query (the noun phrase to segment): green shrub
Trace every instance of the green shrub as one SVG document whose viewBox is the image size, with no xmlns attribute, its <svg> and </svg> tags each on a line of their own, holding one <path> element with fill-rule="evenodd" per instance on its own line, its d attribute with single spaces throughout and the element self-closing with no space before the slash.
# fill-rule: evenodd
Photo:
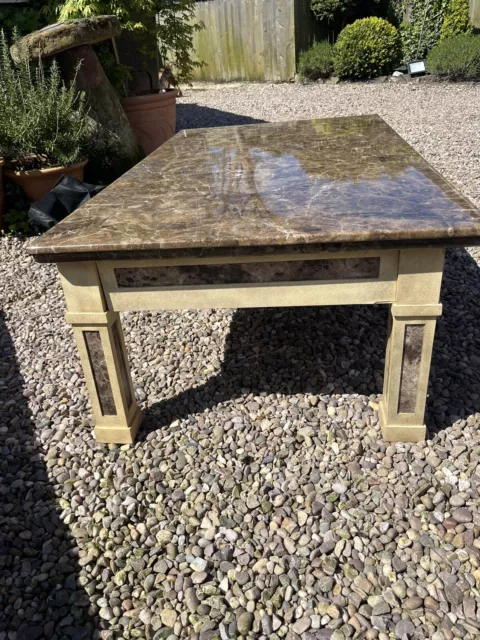
<svg viewBox="0 0 480 640">
<path fill-rule="evenodd" d="M 46 71 L 40 61 L 36 67 L 30 65 L 26 56 L 20 64 L 16 65 L 11 58 L 5 33 L 0 31 L 0 156 L 4 157 L 10 165 L 17 169 L 34 169 L 69 165 L 86 157 L 94 135 L 87 113 L 84 95 L 75 91 L 74 82 L 68 89 L 63 82 L 56 61 Z"/>
<path fill-rule="evenodd" d="M 12 3 L 6 6 L 0 2 L 0 23 L 1 27 L 7 34 L 11 34 L 15 29 L 22 35 L 41 28 L 54 21 L 54 2 L 57 0 L 50 0 L 46 3 L 45 0 L 29 0 L 28 4 L 16 4 Z"/>
<path fill-rule="evenodd" d="M 158 49 L 163 67 L 173 67 L 178 81 L 189 81 L 195 67 L 202 66 L 191 56 L 194 34 L 204 26 L 195 20 L 195 0 L 51 0 L 58 4 L 57 11 L 60 20 L 64 20 L 102 15 L 116 15 L 120 21 L 122 28 L 132 33 L 142 53 L 151 58 L 155 58 Z"/>
<path fill-rule="evenodd" d="M 410 4 L 411 8 L 409 22 L 401 25 L 401 32 L 403 55 L 403 59 L 405 63 L 418 59 L 423 59 L 432 48 L 436 45 L 440 38 L 443 23 L 451 0 L 414 0 Z"/>
<path fill-rule="evenodd" d="M 356 4 L 355 0 L 311 0 L 311 8 L 317 19 L 322 20 L 332 21 L 337 18 L 338 14 L 344 14 L 349 12 Z"/>
<path fill-rule="evenodd" d="M 452 38 L 457 35 L 466 34 L 470 34 L 472 31 L 472 26 L 470 21 L 469 8 L 469 4 L 468 0 L 450 0 L 450 2 L 442 25 L 440 39 L 442 40 Z"/>
<path fill-rule="evenodd" d="M 363 78 L 369 78 L 390 73 L 399 61 L 401 57 L 401 41 L 399 33 L 396 28 L 384 19 L 372 17 L 359 20 L 346 27 L 340 34 L 333 51 L 334 61 L 334 69 L 337 75 L 342 77 Z"/>
<path fill-rule="evenodd" d="M 312 47 L 300 54 L 298 66 L 298 73 L 303 77 L 315 80 L 328 77 L 333 71 L 333 45 L 326 40 L 314 43 Z"/>
<path fill-rule="evenodd" d="M 107 40 L 93 46 L 93 48 L 104 71 L 107 77 L 117 94 L 122 97 L 126 97 L 128 94 L 127 90 L 128 82 L 132 77 L 130 72 L 127 66 L 118 62 L 113 49 L 111 40 Z"/>
<path fill-rule="evenodd" d="M 385 16 L 391 12 L 391 6 L 392 2 L 389 0 L 310 0 L 311 8 L 313 12 L 318 20 L 332 22 L 340 19 L 341 20 L 350 22 L 358 18 L 376 15 Z"/>
<path fill-rule="evenodd" d="M 28 216 L 28 210 L 23 210 L 11 209 L 5 214 L 4 221 L 4 230 L 0 234 L 3 235 L 10 235 L 22 237 L 29 233 L 30 228 Z"/>
<path fill-rule="evenodd" d="M 459 35 L 453 38 L 441 41 L 429 54 L 427 58 L 427 66 L 430 71 L 453 80 L 475 80 L 480 79 L 480 36 Z"/>
</svg>

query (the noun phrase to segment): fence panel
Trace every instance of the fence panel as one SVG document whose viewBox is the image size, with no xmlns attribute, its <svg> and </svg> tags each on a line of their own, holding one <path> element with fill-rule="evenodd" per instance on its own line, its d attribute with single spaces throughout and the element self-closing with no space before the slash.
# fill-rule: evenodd
<svg viewBox="0 0 480 640">
<path fill-rule="evenodd" d="M 196 3 L 196 20 L 202 21 L 206 27 L 195 35 L 194 48 L 198 59 L 205 62 L 205 66 L 195 71 L 194 79 L 223 81 L 234 80 L 263 80 L 276 82 L 290 80 L 295 75 L 295 45 L 294 0 L 209 0 Z"/>
<path fill-rule="evenodd" d="M 470 14 L 472 22 L 473 23 L 475 27 L 480 28 L 480 0 L 470 0 Z"/>
</svg>

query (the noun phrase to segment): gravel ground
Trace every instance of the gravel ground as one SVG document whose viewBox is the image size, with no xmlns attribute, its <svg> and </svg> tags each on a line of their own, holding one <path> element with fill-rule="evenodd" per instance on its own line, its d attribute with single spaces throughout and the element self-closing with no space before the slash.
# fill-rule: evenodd
<svg viewBox="0 0 480 640">
<path fill-rule="evenodd" d="M 449 250 L 442 296 L 445 311 L 438 324 L 428 405 L 429 440 L 416 445 L 383 443 L 376 410 L 382 383 L 386 330 L 385 307 L 287 309 L 123 314 L 124 327 L 137 397 L 146 411 L 145 425 L 135 446 L 107 447 L 93 441 L 86 390 L 70 328 L 63 322 L 64 305 L 54 266 L 34 264 L 19 240 L 2 239 L 0 281 L 0 566 L 0 640 L 116 638 L 258 638 L 447 640 L 480 637 L 480 588 L 480 251 Z M 248 85 L 188 91 L 179 103 L 180 127 L 341 114 L 379 113 L 473 199 L 480 201 L 478 86 L 289 86 Z"/>
</svg>

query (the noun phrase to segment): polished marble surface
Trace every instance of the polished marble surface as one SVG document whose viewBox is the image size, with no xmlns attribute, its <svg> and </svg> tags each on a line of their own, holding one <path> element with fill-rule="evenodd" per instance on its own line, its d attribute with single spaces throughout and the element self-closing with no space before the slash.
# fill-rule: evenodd
<svg viewBox="0 0 480 640">
<path fill-rule="evenodd" d="M 378 116 L 358 116 L 182 131 L 92 200 L 30 245 L 30 252 L 43 261 L 86 259 L 109 259 L 187 255 L 199 255 L 218 250 L 227 255 L 265 250 L 308 250 L 333 247 L 406 246 L 423 243 L 433 246 L 480 244 L 480 212 L 418 154 Z"/>
<path fill-rule="evenodd" d="M 83 334 L 89 358 L 102 415 L 116 415 L 116 409 L 111 384 L 100 334 L 98 331 L 84 331 Z"/>
<path fill-rule="evenodd" d="M 127 267 L 114 269 L 118 288 L 136 288 L 180 285 L 185 286 L 220 284 L 255 284 L 273 282 L 295 282 L 354 279 L 374 279 L 379 277 L 380 261 L 379 257 L 365 257 L 361 258 L 344 258 L 298 261 L 255 262 L 224 264 L 220 270 L 218 264 L 144 267 Z"/>
<path fill-rule="evenodd" d="M 415 413 L 417 393 L 424 334 L 424 325 L 419 324 L 415 325 L 412 324 L 405 327 L 404 347 L 402 363 L 401 385 L 400 383 L 398 413 Z"/>
</svg>

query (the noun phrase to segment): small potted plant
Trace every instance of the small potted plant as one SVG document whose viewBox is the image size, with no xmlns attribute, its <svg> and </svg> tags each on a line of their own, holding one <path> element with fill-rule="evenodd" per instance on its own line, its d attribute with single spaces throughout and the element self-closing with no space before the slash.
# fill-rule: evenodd
<svg viewBox="0 0 480 640">
<path fill-rule="evenodd" d="M 68 88 L 62 80 L 55 60 L 46 71 L 40 60 L 37 65 L 31 65 L 26 58 L 17 65 L 10 56 L 6 37 L 2 30 L 0 34 L 0 155 L 5 161 L 4 174 L 20 186 L 29 200 L 35 201 L 50 191 L 63 173 L 82 180 L 84 168 L 87 163 L 88 150 L 95 134 L 88 116 L 84 95 L 77 92 L 73 82 Z"/>
</svg>

